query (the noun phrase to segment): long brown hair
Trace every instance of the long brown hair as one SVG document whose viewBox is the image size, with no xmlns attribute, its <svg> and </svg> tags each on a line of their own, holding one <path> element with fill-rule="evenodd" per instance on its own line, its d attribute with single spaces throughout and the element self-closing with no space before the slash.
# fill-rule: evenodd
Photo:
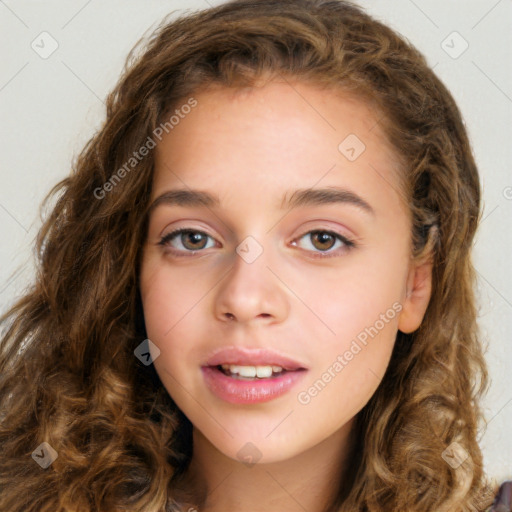
<svg viewBox="0 0 512 512">
<path fill-rule="evenodd" d="M 418 258 L 431 251 L 433 262 L 433 293 L 421 327 L 412 334 L 398 333 L 390 364 L 378 390 L 358 415 L 349 486 L 343 484 L 329 511 L 369 511 L 483 510 L 493 500 L 482 496 L 486 483 L 476 434 L 483 419 L 479 403 L 489 383 L 476 317 L 471 246 L 481 213 L 479 178 L 461 115 L 450 93 L 428 66 L 423 56 L 399 35 L 349 2 L 338 0 L 239 0 L 163 22 L 148 40 L 141 39 L 129 55 L 122 76 L 106 101 L 106 121 L 75 160 L 71 174 L 49 191 L 44 204 L 54 197 L 56 202 L 40 229 L 36 244 L 37 274 L 32 286 L 1 319 L 3 330 L 0 352 L 0 509 L 7 511 L 178 511 L 201 506 L 203 497 L 181 497 L 176 488 L 192 457 L 192 425 L 169 397 L 152 365 L 144 366 L 134 355 L 134 350 L 146 337 L 138 286 L 140 254 L 147 228 L 147 209 L 153 174 L 153 151 L 127 168 L 126 164 L 178 107 L 211 84 L 233 87 L 254 87 L 263 76 L 302 81 L 353 94 L 374 105 L 380 124 L 401 161 L 401 177 L 413 219 L 412 248 Z M 45 441 L 59 454 L 46 470 L 37 465 L 31 453 Z M 455 441 L 468 457 L 458 466 L 448 464 L 442 457 Z"/>
</svg>

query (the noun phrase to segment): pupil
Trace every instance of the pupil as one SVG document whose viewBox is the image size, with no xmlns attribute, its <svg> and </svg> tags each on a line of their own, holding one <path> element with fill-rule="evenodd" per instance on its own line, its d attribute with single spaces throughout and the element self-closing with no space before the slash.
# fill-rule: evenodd
<svg viewBox="0 0 512 512">
<path fill-rule="evenodd" d="M 330 234 L 326 232 L 315 232 L 312 236 L 317 239 L 320 239 L 320 244 L 324 244 L 327 243 L 328 247 L 322 246 L 324 247 L 318 247 L 316 248 L 323 249 L 328 249 L 332 247 L 332 242 L 334 237 Z M 330 244 L 328 243 L 331 242 Z"/>
</svg>

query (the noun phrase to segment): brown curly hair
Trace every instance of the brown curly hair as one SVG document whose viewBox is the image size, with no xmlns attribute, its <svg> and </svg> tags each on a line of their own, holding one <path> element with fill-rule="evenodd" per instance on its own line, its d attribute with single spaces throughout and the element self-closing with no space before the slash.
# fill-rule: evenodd
<svg viewBox="0 0 512 512">
<path fill-rule="evenodd" d="M 358 415 L 350 481 L 343 484 L 328 511 L 437 511 L 482 510 L 491 504 L 495 488 L 488 488 L 476 435 L 483 417 L 479 404 L 489 382 L 476 317 L 471 246 L 481 213 L 479 178 L 462 117 L 449 91 L 430 69 L 421 53 L 396 33 L 350 2 L 339 0 L 238 0 L 162 22 L 147 41 L 143 37 L 129 54 L 121 78 L 106 100 L 106 121 L 75 160 L 71 174 L 52 188 L 42 206 L 55 196 L 55 203 L 36 237 L 37 275 L 32 286 L 0 319 L 4 327 L 0 349 L 0 510 L 12 512 L 109 511 L 180 511 L 202 506 L 204 497 L 180 495 L 176 488 L 192 457 L 192 425 L 174 403 L 162 385 L 152 365 L 142 366 L 133 351 L 146 337 L 138 283 L 141 249 L 146 235 L 148 206 L 152 183 L 153 155 L 149 154 L 101 200 L 96 198 L 100 189 L 184 99 L 214 83 L 229 87 L 254 87 L 262 76 L 292 78 L 358 95 L 375 108 L 381 126 L 401 159 L 403 183 L 412 214 L 414 255 L 433 254 L 433 284 L 431 300 L 420 328 L 411 334 L 398 333 L 390 364 L 377 391 Z M 456 440 L 470 455 L 456 470 L 443 460 L 442 452 Z M 47 470 L 42 470 L 30 455 L 44 441 L 59 454 Z"/>
</svg>

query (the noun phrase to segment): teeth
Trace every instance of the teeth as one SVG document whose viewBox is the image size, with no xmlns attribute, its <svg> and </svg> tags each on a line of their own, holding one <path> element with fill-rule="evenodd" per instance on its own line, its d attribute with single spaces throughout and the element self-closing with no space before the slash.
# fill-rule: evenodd
<svg viewBox="0 0 512 512">
<path fill-rule="evenodd" d="M 260 367 L 256 367 L 256 376 L 259 378 L 266 378 L 271 377 L 271 376 L 273 372 L 272 367 L 268 366 L 258 366 Z"/>
<path fill-rule="evenodd" d="M 228 371 L 232 374 L 237 374 L 243 377 L 252 378 L 256 377 L 261 378 L 267 378 L 271 377 L 273 373 L 279 373 L 283 371 L 282 367 L 276 365 L 256 366 L 245 366 L 237 365 L 223 364 L 221 366 L 223 370 Z"/>
</svg>

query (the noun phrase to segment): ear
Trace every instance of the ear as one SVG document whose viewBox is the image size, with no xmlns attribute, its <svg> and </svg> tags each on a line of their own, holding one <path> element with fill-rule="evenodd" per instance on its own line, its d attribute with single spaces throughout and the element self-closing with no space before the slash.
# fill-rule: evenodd
<svg viewBox="0 0 512 512">
<path fill-rule="evenodd" d="M 429 258 L 421 262 L 411 263 L 407 278 L 405 296 L 402 302 L 402 308 L 398 323 L 398 329 L 404 333 L 411 333 L 419 328 L 430 300 L 432 283 L 432 260 Z"/>
</svg>

